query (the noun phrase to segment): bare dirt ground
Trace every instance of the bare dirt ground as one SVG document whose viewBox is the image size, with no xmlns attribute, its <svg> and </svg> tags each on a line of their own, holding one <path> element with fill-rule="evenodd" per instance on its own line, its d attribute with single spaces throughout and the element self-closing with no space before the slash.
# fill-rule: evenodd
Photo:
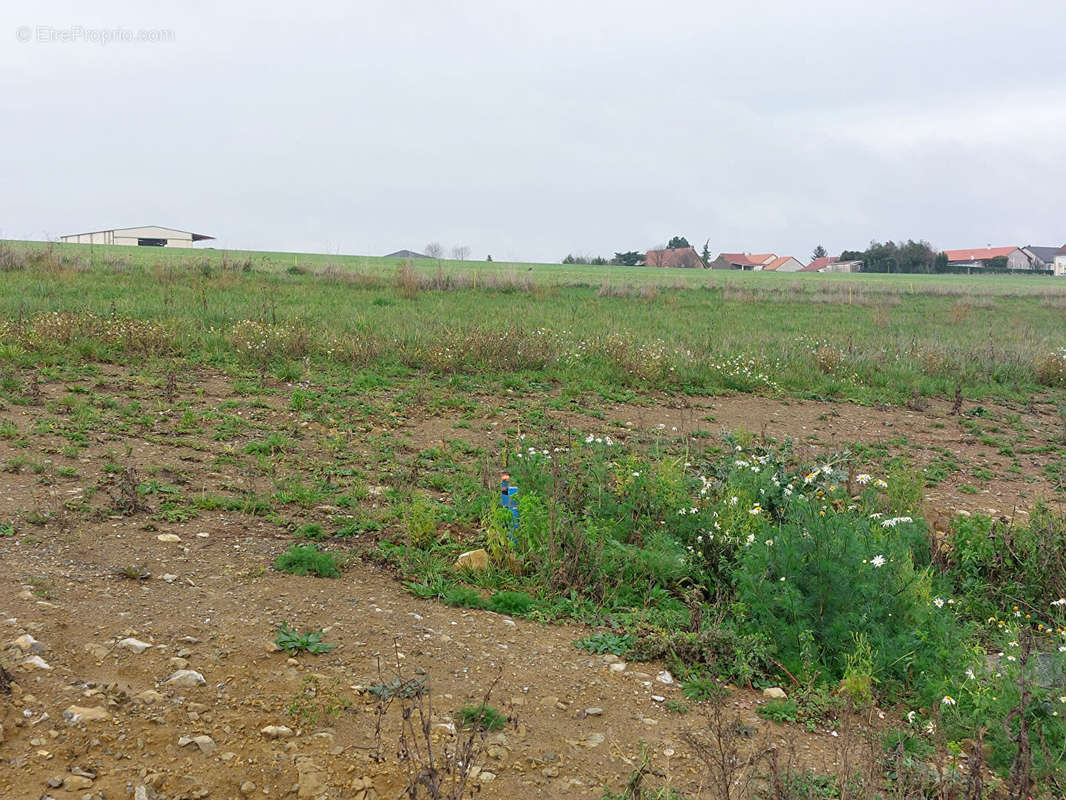
<svg viewBox="0 0 1066 800">
<path fill-rule="evenodd" d="M 395 708 L 377 736 L 374 702 L 357 688 L 402 674 L 426 678 L 432 692 L 433 740 L 444 749 L 455 711 L 479 700 L 498 677 L 490 701 L 508 714 L 509 724 L 488 738 L 474 785 L 484 797 L 600 797 L 605 786 L 617 791 L 637 766 L 644 745 L 655 773 L 649 780 L 698 797 L 706 773 L 685 735 L 706 727 L 698 710 L 680 716 L 666 706 L 682 696 L 676 683 L 663 683 L 660 663 L 609 664 L 572 646 L 589 631 L 577 625 L 549 625 L 417 600 L 380 566 L 357 559 L 338 580 L 292 577 L 269 568 L 293 538 L 276 524 L 247 514 L 206 510 L 186 521 L 169 521 L 149 512 L 99 514 L 100 503 L 118 488 L 104 467 L 116 454 L 142 475 L 180 476 L 186 492 L 254 491 L 273 484 L 273 477 L 218 458 L 234 454 L 235 442 L 177 432 L 179 413 L 140 377 L 112 367 L 82 384 L 116 397 L 138 397 L 157 419 L 133 430 L 103 428 L 76 452 L 63 449 L 61 435 L 33 427 L 77 380 L 42 383 L 37 402 L 0 409 L 0 419 L 18 431 L 0 441 L 0 521 L 17 520 L 16 529 L 0 538 L 0 661 L 14 680 L 8 688 L 0 680 L 0 798 L 277 798 L 396 798 L 404 786 L 406 764 L 399 757 Z M 927 492 L 928 517 L 938 525 L 956 510 L 1003 515 L 1063 496 L 1046 474 L 1062 424 L 1051 408 L 1009 409 L 985 405 L 985 435 L 962 425 L 945 404 L 921 412 L 739 396 L 696 400 L 664 397 L 653 405 L 602 404 L 591 416 L 584 408 L 554 412 L 558 426 L 581 431 L 610 430 L 641 439 L 736 429 L 795 439 L 802 456 L 816 457 L 855 442 L 879 446 L 873 466 L 902 454 L 922 466 L 952 453 L 959 467 Z M 366 422 L 367 435 L 391 433 L 405 454 L 455 439 L 486 447 L 521 420 L 521 405 L 508 398 L 479 398 L 475 414 L 415 407 L 400 415 L 385 411 Z M 760 740 L 794 751 L 801 766 L 830 771 L 838 765 L 848 732 L 790 730 L 755 715 L 761 694 L 738 688 L 726 702 Z M 290 387 L 280 385 L 276 395 L 238 410 L 253 426 L 236 445 L 269 430 L 304 431 L 308 459 L 329 429 L 289 410 Z M 183 377 L 180 394 L 195 411 L 246 398 L 222 375 L 202 374 Z M 282 621 L 304 630 L 322 628 L 333 651 L 291 658 L 271 645 Z M 95 513 L 66 513 L 62 503 L 100 484 Z M 166 680 L 183 668 L 201 674 L 204 683 L 181 687 Z M 274 739 L 261 730 L 270 725 L 290 728 Z M 975 480 L 973 469 L 994 471 L 995 479 Z M 338 509 L 309 509 L 308 520 Z M 1026 442 L 1042 452 L 1018 453 Z"/>
</svg>

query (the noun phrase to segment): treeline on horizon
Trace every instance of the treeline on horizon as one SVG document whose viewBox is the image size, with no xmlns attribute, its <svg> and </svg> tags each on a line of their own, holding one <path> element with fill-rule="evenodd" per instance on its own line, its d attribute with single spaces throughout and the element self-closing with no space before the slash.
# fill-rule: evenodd
<svg viewBox="0 0 1066 800">
<path fill-rule="evenodd" d="M 967 268 L 950 265 L 946 254 L 933 248 L 929 242 L 911 240 L 896 242 L 891 240 L 884 242 L 872 241 L 865 250 L 843 250 L 838 259 L 842 261 L 863 261 L 862 272 L 873 273 L 898 273 L 925 274 L 966 272 Z M 594 257 L 569 254 L 562 260 L 563 264 L 615 266 L 636 266 L 644 260 L 646 254 L 639 251 L 619 251 L 610 258 L 599 256 Z M 986 260 L 981 273 L 1009 272 L 1007 258 L 1001 256 Z M 675 236 L 662 248 L 651 249 L 670 249 L 691 246 L 685 237 Z M 826 249 L 819 244 L 810 254 L 811 260 L 829 255 Z M 701 256 L 705 264 L 710 264 L 709 240 L 702 248 Z"/>
</svg>

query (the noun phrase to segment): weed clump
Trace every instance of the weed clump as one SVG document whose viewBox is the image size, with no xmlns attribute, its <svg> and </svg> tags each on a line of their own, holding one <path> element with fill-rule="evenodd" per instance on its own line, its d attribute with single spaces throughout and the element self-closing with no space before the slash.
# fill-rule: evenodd
<svg viewBox="0 0 1066 800">
<path fill-rule="evenodd" d="M 500 591 L 491 596 L 487 604 L 488 609 L 497 613 L 515 616 L 525 616 L 533 609 L 534 601 L 532 597 L 524 592 L 508 591 Z"/>
<path fill-rule="evenodd" d="M 494 732 L 503 728 L 507 722 L 507 717 L 501 711 L 486 703 L 475 705 L 466 705 L 459 710 L 456 715 L 457 721 L 462 728 L 473 728 L 481 731 Z"/>
<path fill-rule="evenodd" d="M 320 551 L 313 545 L 297 545 L 293 544 L 288 551 L 278 556 L 274 563 L 274 568 L 280 571 L 299 576 L 313 575 L 318 577 L 331 578 L 336 578 L 340 576 L 339 562 L 336 556 L 329 552 Z"/>
</svg>

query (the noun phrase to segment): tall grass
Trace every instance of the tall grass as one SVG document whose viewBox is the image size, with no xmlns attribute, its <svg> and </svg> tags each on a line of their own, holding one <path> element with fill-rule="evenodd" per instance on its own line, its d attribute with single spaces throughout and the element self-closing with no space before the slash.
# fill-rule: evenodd
<svg viewBox="0 0 1066 800">
<path fill-rule="evenodd" d="M 173 261 L 145 265 L 106 252 L 89 263 L 59 255 L 60 251 L 7 249 L 0 256 L 17 265 L 5 272 L 0 297 L 0 339 L 10 360 L 75 347 L 84 355 L 122 359 L 134 355 L 180 355 L 199 362 L 266 365 L 306 357 L 340 365 L 479 374 L 493 379 L 528 372 L 578 388 L 612 385 L 697 392 L 752 391 L 853 399 L 868 402 L 901 402 L 915 395 L 952 395 L 959 381 L 969 398 L 1026 396 L 1065 383 L 1060 336 L 1066 314 L 1046 297 L 1010 294 L 961 298 L 935 284 L 912 294 L 900 282 L 891 293 L 881 284 L 862 286 L 822 283 L 817 291 L 806 291 L 798 279 L 759 286 L 689 289 L 657 285 L 567 287 L 535 281 L 528 272 L 478 273 L 419 269 L 407 262 L 380 274 L 325 266 L 319 271 L 263 272 L 239 260 L 220 260 L 209 269 Z M 1043 285 L 1047 292 L 1066 291 L 1066 285 Z"/>
</svg>

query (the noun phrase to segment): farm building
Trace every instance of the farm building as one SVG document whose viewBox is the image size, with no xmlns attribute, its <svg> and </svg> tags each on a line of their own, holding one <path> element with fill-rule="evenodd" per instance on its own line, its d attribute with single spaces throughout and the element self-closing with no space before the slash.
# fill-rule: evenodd
<svg viewBox="0 0 1066 800">
<path fill-rule="evenodd" d="M 1027 245 L 1022 250 L 1032 256 L 1035 261 L 1034 269 L 1049 270 L 1053 269 L 1054 261 L 1061 248 L 1053 246 L 1052 247 Z"/>
<path fill-rule="evenodd" d="M 1053 271 L 1055 276 L 1066 277 L 1066 244 L 1063 247 L 1059 249 L 1055 256 L 1053 264 Z"/>
<path fill-rule="evenodd" d="M 811 272 L 832 273 L 857 273 L 862 271 L 863 262 L 859 260 L 842 261 L 837 257 L 821 257 L 813 260 L 810 264 L 803 268 L 803 271 Z"/>
<path fill-rule="evenodd" d="M 697 252 L 691 247 L 654 250 L 647 251 L 645 258 L 645 265 L 650 267 L 665 268 L 705 268 L 706 266 Z"/>
<path fill-rule="evenodd" d="M 721 253 L 709 266 L 713 269 L 761 270 L 778 258 L 774 253 L 755 254 L 737 253 Z"/>
<path fill-rule="evenodd" d="M 762 267 L 762 271 L 791 272 L 796 272 L 801 271 L 804 267 L 803 263 L 791 256 L 777 257 L 774 260 Z"/>
<path fill-rule="evenodd" d="M 421 259 L 432 258 L 427 255 L 406 249 L 402 249 L 386 255 L 385 258 Z"/>
<path fill-rule="evenodd" d="M 949 267 L 955 268 L 982 269 L 992 267 L 996 259 L 1002 259 L 1006 269 L 1015 270 L 1027 270 L 1038 269 L 1035 257 L 1019 247 L 987 247 L 943 251 L 947 257 Z"/>
<path fill-rule="evenodd" d="M 60 236 L 61 241 L 71 243 L 185 248 L 192 247 L 195 242 L 215 239 L 211 236 L 158 226 L 143 226 L 131 228 L 106 230 Z"/>
</svg>

